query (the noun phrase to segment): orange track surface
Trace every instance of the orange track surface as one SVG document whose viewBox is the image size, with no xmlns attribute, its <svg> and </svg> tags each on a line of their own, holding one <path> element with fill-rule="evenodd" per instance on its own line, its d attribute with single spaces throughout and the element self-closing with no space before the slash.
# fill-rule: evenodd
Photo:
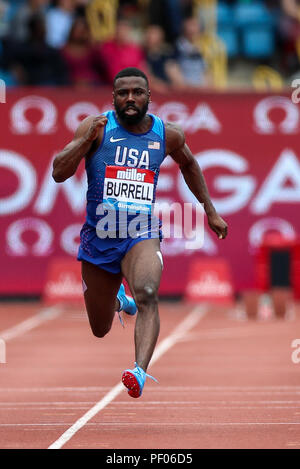
<svg viewBox="0 0 300 469">
<path fill-rule="evenodd" d="M 300 365 L 292 362 L 292 341 L 300 336 L 300 311 L 293 320 L 241 321 L 231 311 L 208 307 L 205 316 L 154 363 L 149 372 L 159 380 L 159 385 L 148 379 L 141 399 L 131 399 L 125 389 L 67 441 L 62 448 L 97 448 L 101 449 L 162 448 L 182 449 L 193 448 L 300 448 Z M 123 330 L 116 317 L 110 334 L 103 339 L 92 337 L 85 313 L 81 308 L 61 307 L 59 315 L 24 332 L 20 331 L 7 341 L 7 364 L 0 364 L 0 448 L 47 448 L 119 382 L 123 369 L 133 366 L 134 358 L 133 331 L 134 319 L 126 317 L 126 326 Z M 3 303 L 0 307 L 0 339 L 4 332 L 41 311 L 43 305 L 29 304 L 7 305 Z M 188 305 L 160 303 L 161 324 L 160 343 L 194 308 Z"/>
</svg>

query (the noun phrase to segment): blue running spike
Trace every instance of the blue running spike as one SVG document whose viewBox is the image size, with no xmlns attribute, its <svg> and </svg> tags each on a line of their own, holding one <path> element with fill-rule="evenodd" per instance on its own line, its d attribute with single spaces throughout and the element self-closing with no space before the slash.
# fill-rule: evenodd
<svg viewBox="0 0 300 469">
<path fill-rule="evenodd" d="M 119 291 L 117 295 L 117 299 L 119 300 L 120 306 L 118 312 L 122 311 L 122 309 L 126 313 L 132 316 L 136 314 L 137 310 L 136 304 L 133 298 L 125 294 L 125 288 L 123 284 L 121 284 Z"/>
<path fill-rule="evenodd" d="M 156 382 L 159 382 L 155 378 L 145 372 L 142 368 L 138 366 L 135 361 L 135 367 L 133 370 L 129 369 L 125 370 L 122 375 L 122 381 L 124 385 L 128 390 L 128 393 L 131 397 L 136 398 L 140 397 L 142 393 L 146 378 L 147 376 Z"/>
</svg>

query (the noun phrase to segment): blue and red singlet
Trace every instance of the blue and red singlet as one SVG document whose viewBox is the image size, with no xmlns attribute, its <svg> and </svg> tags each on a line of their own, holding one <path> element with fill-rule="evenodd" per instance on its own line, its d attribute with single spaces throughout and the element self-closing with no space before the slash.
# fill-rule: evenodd
<svg viewBox="0 0 300 469">
<path fill-rule="evenodd" d="M 103 114 L 108 118 L 101 144 L 92 157 L 86 160 L 86 169 L 88 181 L 86 221 L 81 231 L 78 260 L 85 260 L 113 273 L 121 272 L 120 264 L 124 256 L 133 245 L 145 239 L 161 238 L 160 223 L 153 215 L 153 207 L 160 167 L 165 157 L 165 129 L 163 121 L 153 114 L 149 114 L 152 119 L 152 125 L 148 132 L 141 134 L 135 134 L 128 131 L 120 125 L 114 111 L 109 111 Z"/>
</svg>

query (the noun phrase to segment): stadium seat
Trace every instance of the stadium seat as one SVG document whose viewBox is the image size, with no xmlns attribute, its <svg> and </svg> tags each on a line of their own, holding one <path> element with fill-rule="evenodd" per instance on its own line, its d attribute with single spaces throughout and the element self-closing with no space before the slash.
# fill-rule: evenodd
<svg viewBox="0 0 300 469">
<path fill-rule="evenodd" d="M 273 15 L 264 4 L 257 1 L 252 2 L 242 2 L 235 5 L 233 10 L 234 12 L 233 16 L 235 24 L 238 29 L 241 42 L 242 52 L 246 58 L 255 59 L 264 59 L 269 57 L 275 52 L 275 19 Z"/>
<path fill-rule="evenodd" d="M 18 9 L 24 2 L 18 2 L 14 1 L 9 3 L 8 8 L 6 12 L 6 17 L 9 22 L 12 18 L 13 18 L 15 14 Z"/>
<path fill-rule="evenodd" d="M 243 52 L 246 57 L 255 59 L 266 58 L 270 57 L 275 51 L 275 38 L 273 28 L 268 27 L 260 25 L 255 26 L 249 26 L 245 28 L 242 34 L 242 42 Z"/>
<path fill-rule="evenodd" d="M 0 69 L 0 79 L 4 81 L 6 86 L 8 87 L 12 86 L 16 86 L 18 84 L 13 76 L 10 72 L 3 70 Z"/>
<path fill-rule="evenodd" d="M 239 43 L 238 36 L 237 32 L 235 28 L 230 26 L 225 26 L 223 27 L 219 27 L 218 30 L 218 36 L 224 43 L 226 48 L 227 56 L 230 58 L 236 57 L 239 53 Z"/>
<path fill-rule="evenodd" d="M 217 25 L 221 27 L 230 25 L 231 27 L 233 24 L 233 14 L 232 9 L 230 6 L 223 2 L 218 2 L 217 7 Z"/>
<path fill-rule="evenodd" d="M 233 11 L 232 7 L 223 2 L 218 2 L 217 9 L 217 33 L 218 37 L 222 40 L 226 48 L 227 56 L 230 58 L 236 57 L 239 52 L 239 47 L 238 32 L 236 27 L 234 23 Z"/>
<path fill-rule="evenodd" d="M 273 90 L 277 92 L 283 89 L 284 85 L 284 81 L 282 77 L 277 70 L 265 65 L 259 65 L 255 70 L 253 74 L 252 80 L 253 86 L 256 90 L 260 91 Z"/>
<path fill-rule="evenodd" d="M 252 25 L 260 25 L 273 26 L 274 20 L 272 15 L 264 4 L 259 2 L 252 2 L 250 3 L 238 3 L 234 8 L 234 21 L 237 27 L 243 28 Z"/>
</svg>

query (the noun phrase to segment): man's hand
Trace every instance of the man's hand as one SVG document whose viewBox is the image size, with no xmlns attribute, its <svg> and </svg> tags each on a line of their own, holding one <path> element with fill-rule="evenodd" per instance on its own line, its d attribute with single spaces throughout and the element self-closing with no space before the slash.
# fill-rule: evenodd
<svg viewBox="0 0 300 469">
<path fill-rule="evenodd" d="M 80 123 L 76 131 L 73 139 L 55 158 L 53 164 L 53 177 L 56 182 L 62 182 L 75 174 L 78 166 L 83 158 L 88 156 L 93 149 L 93 146 L 98 146 L 96 141 L 99 136 L 99 145 L 101 140 L 99 135 L 103 132 L 103 128 L 107 123 L 107 116 L 96 116 L 98 117 L 89 116 Z"/>
<path fill-rule="evenodd" d="M 97 116 L 99 117 L 94 117 L 90 124 L 89 128 L 88 128 L 84 138 L 85 138 L 85 140 L 89 142 L 94 142 L 92 141 L 96 140 L 99 135 L 100 129 L 106 125 L 107 123 L 107 117 L 105 116 Z"/>
<path fill-rule="evenodd" d="M 210 227 L 217 235 L 219 239 L 223 239 L 227 237 L 228 228 L 227 224 L 215 211 L 215 213 L 207 215 L 208 221 L 208 223 Z"/>
</svg>

